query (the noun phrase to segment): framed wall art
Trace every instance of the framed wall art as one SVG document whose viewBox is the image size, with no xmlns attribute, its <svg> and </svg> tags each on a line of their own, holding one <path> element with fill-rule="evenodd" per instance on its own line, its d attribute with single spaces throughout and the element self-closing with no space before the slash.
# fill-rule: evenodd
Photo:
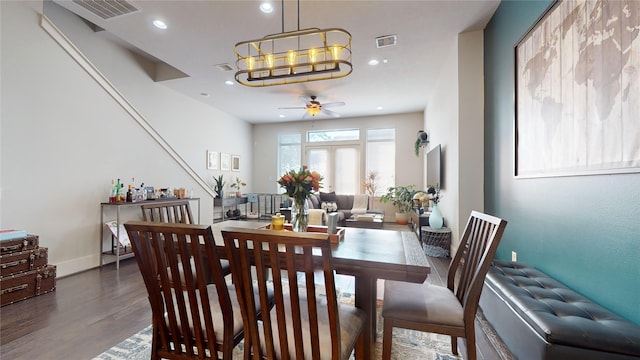
<svg viewBox="0 0 640 360">
<path fill-rule="evenodd" d="M 220 170 L 225 171 L 229 171 L 230 169 L 230 165 L 231 159 L 230 154 L 226 153 L 221 153 L 220 158 Z"/>
<path fill-rule="evenodd" d="M 232 155 L 231 158 L 231 167 L 232 171 L 240 171 L 240 156 L 238 155 Z"/>
<path fill-rule="evenodd" d="M 208 151 L 207 152 L 207 169 L 212 170 L 217 170 L 219 161 L 218 152 Z"/>
<path fill-rule="evenodd" d="M 535 25 L 515 46 L 515 85 L 516 97 L 514 173 L 516 177 L 539 177 L 640 172 L 640 36 L 637 30 L 640 26 L 640 0 L 607 1 L 561 0 L 553 3 Z"/>
</svg>

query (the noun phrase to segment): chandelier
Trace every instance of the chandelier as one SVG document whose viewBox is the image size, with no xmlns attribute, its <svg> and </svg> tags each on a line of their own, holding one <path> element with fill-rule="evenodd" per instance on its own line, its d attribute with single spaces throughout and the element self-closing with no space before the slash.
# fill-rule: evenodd
<svg viewBox="0 0 640 360">
<path fill-rule="evenodd" d="M 351 55 L 351 34 L 345 30 L 337 28 L 321 29 L 317 28 L 299 29 L 299 0 L 298 3 L 298 30 L 284 33 L 284 6 L 282 10 L 282 33 L 268 35 L 260 39 L 238 42 L 233 49 L 236 57 L 236 69 L 235 78 L 238 83 L 251 87 L 262 87 L 339 78 L 347 76 L 352 72 Z"/>
</svg>

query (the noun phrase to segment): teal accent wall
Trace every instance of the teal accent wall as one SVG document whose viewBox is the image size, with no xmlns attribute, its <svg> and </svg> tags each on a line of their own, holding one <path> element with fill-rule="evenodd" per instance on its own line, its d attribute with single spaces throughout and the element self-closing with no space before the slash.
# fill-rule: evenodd
<svg viewBox="0 0 640 360">
<path fill-rule="evenodd" d="M 518 260 L 532 265 L 578 292 L 630 321 L 640 325 L 640 173 L 520 179 L 513 178 L 514 147 L 514 47 L 517 42 L 544 12 L 552 1 L 503 1 L 485 30 L 485 211 L 508 220 L 508 225 L 496 256 L 499 259 L 511 259 L 511 251 L 517 251 Z"/>
</svg>

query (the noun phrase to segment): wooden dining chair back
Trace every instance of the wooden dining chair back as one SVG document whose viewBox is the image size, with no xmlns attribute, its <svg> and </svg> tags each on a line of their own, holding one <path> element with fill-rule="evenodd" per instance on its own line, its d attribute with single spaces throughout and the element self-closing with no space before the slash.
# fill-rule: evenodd
<svg viewBox="0 0 640 360">
<path fill-rule="evenodd" d="M 245 331 L 245 346 L 250 346 L 252 359 L 348 359 L 355 346 L 363 344 L 360 340 L 364 322 L 364 312 L 354 307 L 338 305 L 332 262 L 331 247 L 328 234 L 290 232 L 274 230 L 254 230 L 227 228 L 222 231 L 232 270 L 232 274 L 243 312 Z M 262 322 L 254 309 L 259 306 L 266 309 L 269 299 L 266 295 L 271 288 L 274 294 L 274 306 L 268 315 L 262 314 Z M 317 291 L 315 284 L 324 284 L 323 295 Z"/>
<path fill-rule="evenodd" d="M 243 338 L 242 316 L 233 285 L 226 285 L 216 248 L 211 226 L 173 223 L 161 223 L 130 221 L 124 225 L 131 241 L 133 250 L 147 290 L 152 312 L 153 335 L 151 359 L 179 359 L 192 358 L 231 359 L 233 349 Z M 212 285 L 208 280 L 209 275 L 215 279 Z M 182 274 L 194 274 L 186 277 Z"/>
<path fill-rule="evenodd" d="M 143 221 L 173 223 L 193 224 L 194 223 L 189 202 L 188 200 L 176 200 L 178 201 L 166 202 L 162 202 L 142 205 Z"/>
<path fill-rule="evenodd" d="M 194 224 L 190 204 L 188 200 L 177 200 L 177 201 L 153 203 L 151 204 L 143 204 L 141 207 L 144 221 L 166 223 L 173 223 Z M 221 261 L 223 272 L 226 275 L 230 274 L 230 266 L 226 259 Z M 214 280 L 210 277 L 209 277 L 210 284 Z"/>
<path fill-rule="evenodd" d="M 392 329 L 395 327 L 451 335 L 452 353 L 457 354 L 457 337 L 466 338 L 467 360 L 476 360 L 476 353 L 474 321 L 484 281 L 500 240 L 507 224 L 505 220 L 478 212 L 472 211 L 465 228 L 455 255 L 451 261 L 447 276 L 447 287 L 428 284 L 413 284 L 386 280 L 382 314 L 384 321 L 383 344 L 383 359 L 391 359 Z"/>
</svg>

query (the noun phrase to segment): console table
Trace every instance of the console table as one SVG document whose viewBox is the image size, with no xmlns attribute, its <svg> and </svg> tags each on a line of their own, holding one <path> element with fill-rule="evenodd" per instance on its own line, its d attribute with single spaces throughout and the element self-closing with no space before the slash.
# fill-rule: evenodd
<svg viewBox="0 0 640 360">
<path fill-rule="evenodd" d="M 429 226 L 429 218 L 430 212 L 426 212 L 422 214 L 419 213 L 419 209 L 414 208 L 411 214 L 412 223 L 411 225 L 413 230 L 417 235 L 421 244 L 423 240 L 421 229 L 424 226 Z"/>
<path fill-rule="evenodd" d="M 131 248 L 128 249 L 124 248 L 121 253 L 120 236 L 122 226 L 120 216 L 120 212 L 122 208 L 133 207 L 140 207 L 145 204 L 171 203 L 171 202 L 188 200 L 189 201 L 196 201 L 198 205 L 197 215 L 198 223 L 200 223 L 200 198 L 187 198 L 183 199 L 173 198 L 161 198 L 154 200 L 148 200 L 133 202 L 118 202 L 116 203 L 104 202 L 100 204 L 101 208 L 100 233 L 100 268 L 104 264 L 103 260 L 103 256 L 115 256 L 116 268 L 119 269 L 119 261 L 122 256 L 128 256 L 133 254 Z M 112 236 L 111 247 L 110 251 L 103 251 L 104 234 L 104 230 L 106 226 L 105 219 L 105 210 L 115 208 L 116 215 L 115 226 L 115 231 Z M 113 236 L 115 236 L 115 242 Z"/>
<path fill-rule="evenodd" d="M 228 197 L 220 199 L 221 198 L 214 198 L 213 206 L 213 222 L 223 221 L 228 220 L 237 219 L 240 217 L 227 217 L 225 213 L 225 208 L 233 208 L 235 211 L 238 207 L 238 205 L 245 204 L 245 214 L 246 212 L 246 204 L 249 202 L 246 196 L 242 197 Z M 222 213 L 220 218 L 216 220 L 215 211 L 216 207 L 220 207 Z"/>
</svg>

